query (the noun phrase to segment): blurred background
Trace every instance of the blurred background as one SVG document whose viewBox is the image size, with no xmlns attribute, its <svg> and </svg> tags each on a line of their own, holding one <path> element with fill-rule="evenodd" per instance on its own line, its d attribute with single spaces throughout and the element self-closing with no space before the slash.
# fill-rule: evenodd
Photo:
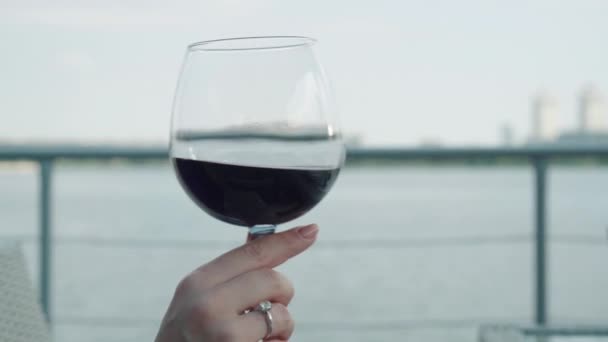
<svg viewBox="0 0 608 342">
<path fill-rule="evenodd" d="M 556 1 L 341 1 L 101 1 L 1 1 L 0 6 L 0 147 L 45 146 L 125 146 L 160 149 L 168 143 L 172 99 L 186 45 L 200 40 L 257 35 L 303 35 L 318 38 L 318 54 L 332 81 L 349 147 L 362 152 L 388 148 L 422 152 L 416 160 L 383 162 L 381 158 L 349 162 L 329 196 L 310 213 L 293 223 L 319 222 L 321 240 L 312 252 L 281 267 L 299 289 L 292 309 L 298 323 L 295 341 L 332 340 L 369 341 L 387 340 L 476 341 L 479 325 L 490 323 L 538 324 L 535 287 L 535 230 L 538 226 L 538 164 L 525 151 L 542 148 L 593 150 L 580 158 L 550 160 L 546 183 L 547 277 L 547 322 L 558 324 L 608 324 L 607 232 L 608 176 L 605 153 L 608 148 L 608 47 L 608 3 L 602 0 Z M 211 219 L 186 198 L 166 161 L 80 160 L 55 161 L 51 178 L 52 271 L 49 305 L 55 341 L 105 341 L 152 340 L 177 281 L 190 270 L 243 241 L 246 232 Z M 38 285 L 39 189 L 42 185 L 38 163 L 0 153 L 0 239 L 23 241 L 33 282 Z M 473 153 L 453 159 L 449 151 L 464 149 L 490 151 L 483 159 Z M 520 156 L 500 155 L 505 148 L 523 151 Z M 445 152 L 443 160 L 432 156 L 437 150 Z"/>
</svg>

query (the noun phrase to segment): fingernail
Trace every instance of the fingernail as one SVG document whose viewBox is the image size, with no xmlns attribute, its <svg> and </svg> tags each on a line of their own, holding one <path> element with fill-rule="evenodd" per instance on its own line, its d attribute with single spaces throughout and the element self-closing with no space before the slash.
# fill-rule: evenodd
<svg viewBox="0 0 608 342">
<path fill-rule="evenodd" d="M 317 233 L 319 229 L 317 225 L 316 224 L 313 224 L 309 225 L 300 227 L 297 229 L 297 233 L 303 238 L 309 240 L 313 238 Z"/>
</svg>

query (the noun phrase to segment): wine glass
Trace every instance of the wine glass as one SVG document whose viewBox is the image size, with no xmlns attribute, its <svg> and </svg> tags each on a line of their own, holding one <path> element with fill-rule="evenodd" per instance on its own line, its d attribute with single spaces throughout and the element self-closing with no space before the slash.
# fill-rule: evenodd
<svg viewBox="0 0 608 342">
<path fill-rule="evenodd" d="M 344 160 L 345 150 L 336 115 L 335 105 L 324 73 L 313 51 L 315 39 L 293 36 L 274 36 L 222 39 L 195 43 L 188 46 L 175 95 L 171 133 L 170 155 L 180 184 L 193 201 L 211 216 L 233 225 L 248 227 L 252 238 L 274 233 L 276 225 L 298 218 L 318 204 L 334 184 Z"/>
</svg>

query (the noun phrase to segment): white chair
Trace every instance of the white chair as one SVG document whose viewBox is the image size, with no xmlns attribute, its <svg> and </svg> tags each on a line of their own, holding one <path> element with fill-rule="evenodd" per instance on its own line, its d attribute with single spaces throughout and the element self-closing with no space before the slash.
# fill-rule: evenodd
<svg viewBox="0 0 608 342">
<path fill-rule="evenodd" d="M 51 342 L 50 332 L 43 315 L 35 292 L 27 272 L 25 259 L 19 244 L 0 243 L 0 342 Z"/>
</svg>

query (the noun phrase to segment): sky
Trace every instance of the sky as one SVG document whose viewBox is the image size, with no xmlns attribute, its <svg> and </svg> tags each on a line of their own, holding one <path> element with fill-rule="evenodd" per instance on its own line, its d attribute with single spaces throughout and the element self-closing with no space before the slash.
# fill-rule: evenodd
<svg viewBox="0 0 608 342">
<path fill-rule="evenodd" d="M 290 1 L 281 0 L 163 1 L 152 0 L 54 1 L 1 0 L 0 8 L 0 141 L 59 141 L 161 143 L 168 141 L 173 94 L 186 45 L 195 41 L 231 37 L 265 35 L 303 35 L 318 38 L 317 52 L 333 84 L 345 134 L 360 135 L 368 145 L 414 145 L 433 142 L 455 145 L 493 145 L 499 143 L 499 126 L 506 124 L 513 126 L 516 140 L 523 141 L 530 133 L 530 97 L 541 89 L 557 98 L 559 108 L 558 127 L 565 130 L 576 125 L 576 97 L 583 85 L 591 82 L 608 95 L 608 0 L 527 0 L 393 1 L 322 0 Z"/>
</svg>

